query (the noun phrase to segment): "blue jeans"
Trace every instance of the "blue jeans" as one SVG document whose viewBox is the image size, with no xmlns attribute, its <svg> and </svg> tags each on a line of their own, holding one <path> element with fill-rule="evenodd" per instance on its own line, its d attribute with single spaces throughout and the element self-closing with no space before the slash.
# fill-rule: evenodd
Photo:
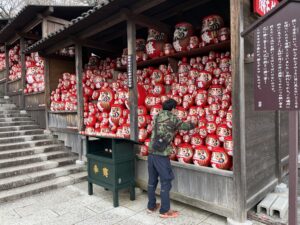
<svg viewBox="0 0 300 225">
<path fill-rule="evenodd" d="M 160 213 L 164 213 L 169 211 L 170 209 L 170 200 L 169 193 L 172 187 L 171 183 L 174 178 L 174 175 L 171 166 L 170 159 L 166 156 L 161 156 L 157 155 L 149 154 L 148 159 L 148 172 L 149 176 L 148 185 L 148 209 L 152 209 L 156 207 L 156 199 L 155 192 L 158 182 L 158 177 L 160 178 L 161 188 L 160 197 L 161 195 L 161 204 Z"/>
</svg>

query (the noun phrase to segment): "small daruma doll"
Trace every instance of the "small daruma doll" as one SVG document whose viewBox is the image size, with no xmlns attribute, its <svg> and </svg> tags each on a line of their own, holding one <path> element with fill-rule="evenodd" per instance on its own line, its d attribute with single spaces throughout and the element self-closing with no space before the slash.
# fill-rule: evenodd
<svg viewBox="0 0 300 225">
<path fill-rule="evenodd" d="M 212 151 L 215 148 L 220 146 L 220 142 L 217 135 L 212 134 L 208 134 L 205 140 L 205 141 L 207 148 Z"/>
<path fill-rule="evenodd" d="M 123 109 L 122 105 L 114 104 L 111 107 L 111 112 L 110 110 L 109 118 L 110 122 L 114 124 L 114 125 L 118 125 L 119 123 L 120 118 L 121 118 L 123 113 Z"/>
<path fill-rule="evenodd" d="M 225 150 L 228 155 L 233 156 L 233 143 L 232 136 L 228 136 L 224 138 L 224 143 L 223 145 Z"/>
<path fill-rule="evenodd" d="M 98 101 L 97 106 L 101 112 L 109 112 L 112 102 L 113 104 L 114 98 L 114 92 L 109 88 L 102 88 L 99 93 L 99 97 Z"/>
<path fill-rule="evenodd" d="M 177 157 L 176 157 L 178 150 L 177 152 L 177 147 L 173 144 L 171 144 L 172 150 L 170 157 L 169 155 L 170 160 L 176 161 L 177 159 Z"/>
<path fill-rule="evenodd" d="M 184 23 L 180 23 L 176 24 L 173 39 L 173 44 L 174 48 L 177 52 L 186 51 L 188 47 L 190 42 L 190 38 L 193 34 L 193 28 L 191 24 L 190 23 L 182 22 Z"/>
<path fill-rule="evenodd" d="M 192 162 L 193 154 L 193 149 L 191 145 L 186 143 L 182 144 L 181 143 L 178 147 L 178 151 L 177 156 L 178 161 L 182 163 L 190 163 Z"/>
<path fill-rule="evenodd" d="M 213 149 L 212 153 L 211 164 L 213 168 L 222 169 L 226 170 L 230 169 L 230 168 L 232 164 L 232 160 L 226 153 L 224 149 L 225 148 L 217 147 Z"/>
<path fill-rule="evenodd" d="M 207 103 L 207 91 L 203 89 L 199 89 L 197 92 L 196 96 L 195 97 L 195 102 L 197 106 L 205 106 Z"/>
<path fill-rule="evenodd" d="M 220 124 L 217 128 L 216 133 L 218 137 L 221 142 L 224 142 L 225 138 L 229 136 L 231 136 L 231 129 L 229 128 L 224 124 Z"/>
<path fill-rule="evenodd" d="M 141 145 L 140 150 L 140 155 L 143 156 L 148 156 L 148 147 L 145 145 Z"/>
<path fill-rule="evenodd" d="M 202 88 L 207 89 L 210 85 L 212 81 L 212 73 L 208 71 L 207 71 L 204 70 L 199 72 L 199 75 L 196 81 L 197 82 L 197 86 L 200 88 Z"/>
<path fill-rule="evenodd" d="M 194 134 L 193 136 L 192 134 L 191 140 L 190 142 L 193 148 L 197 147 L 203 144 L 203 140 L 199 134 Z"/>
<path fill-rule="evenodd" d="M 195 150 L 193 157 L 193 163 L 198 166 L 206 166 L 206 167 L 210 165 L 211 157 L 211 153 L 207 148 L 206 146 L 201 145 L 196 147 Z"/>
</svg>

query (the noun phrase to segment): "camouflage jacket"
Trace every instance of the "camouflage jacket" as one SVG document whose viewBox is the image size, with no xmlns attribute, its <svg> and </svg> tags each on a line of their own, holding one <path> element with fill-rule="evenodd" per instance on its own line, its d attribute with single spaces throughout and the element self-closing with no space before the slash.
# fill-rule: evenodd
<svg viewBox="0 0 300 225">
<path fill-rule="evenodd" d="M 171 143 L 174 138 L 175 135 L 178 130 L 190 130 L 195 128 L 194 124 L 182 122 L 179 118 L 170 111 L 164 110 L 162 110 L 156 117 L 154 120 L 155 122 L 153 129 L 149 146 L 149 153 L 166 156 L 169 156 L 172 152 L 172 148 Z M 156 134 L 156 128 L 159 135 L 163 135 L 165 140 L 166 140 L 170 143 L 166 149 L 162 152 L 155 151 L 152 147 L 153 140 Z M 157 128 L 155 127 L 158 126 Z"/>
</svg>

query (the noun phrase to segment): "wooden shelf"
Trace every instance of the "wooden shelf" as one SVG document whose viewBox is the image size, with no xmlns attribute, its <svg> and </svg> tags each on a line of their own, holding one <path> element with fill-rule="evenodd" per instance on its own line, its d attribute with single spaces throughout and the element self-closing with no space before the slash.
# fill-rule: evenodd
<svg viewBox="0 0 300 225">
<path fill-rule="evenodd" d="M 38 106 L 30 107 L 26 106 L 26 110 L 31 111 L 37 111 L 44 110 L 47 108 L 44 106 Z"/>
<path fill-rule="evenodd" d="M 49 130 L 55 132 L 69 133 L 74 134 L 78 134 L 78 129 L 76 128 L 61 128 L 53 127 L 49 127 Z"/>
<path fill-rule="evenodd" d="M 175 167 L 188 168 L 188 169 L 200 172 L 203 172 L 217 175 L 229 177 L 233 178 L 233 171 L 217 169 L 210 167 L 198 166 L 191 164 L 189 164 L 181 163 L 177 161 L 171 161 L 171 165 Z M 146 160 L 147 162 L 147 156 L 143 156 L 137 155 L 137 158 L 140 160 Z"/>
<path fill-rule="evenodd" d="M 137 63 L 137 68 L 143 68 L 149 66 L 157 65 L 165 63 L 168 63 L 170 58 L 177 59 L 181 60 L 180 59 L 184 57 L 190 57 L 208 54 L 211 51 L 218 51 L 216 52 L 225 51 L 230 51 L 230 41 L 227 41 L 212 45 L 210 45 L 197 49 L 193 49 L 189 51 L 181 52 L 176 53 L 172 55 L 160 57 L 140 62 Z M 121 66 L 123 67 L 118 67 L 114 70 L 121 71 L 127 71 L 127 66 Z"/>
<path fill-rule="evenodd" d="M 6 83 L 8 84 L 16 82 L 22 80 L 22 78 L 19 78 L 15 80 L 10 80 Z"/>
<path fill-rule="evenodd" d="M 40 91 L 38 92 L 34 92 L 23 94 L 26 96 L 36 95 L 45 93 L 45 91 Z"/>
<path fill-rule="evenodd" d="M 0 80 L 0 85 L 2 83 L 6 83 L 6 78 L 4 78 Z"/>
<path fill-rule="evenodd" d="M 76 111 L 48 111 L 48 113 L 57 114 L 74 114 L 78 112 Z"/>
<path fill-rule="evenodd" d="M 8 92 L 8 96 L 12 96 L 21 95 L 23 94 L 23 90 L 17 90 L 19 91 L 12 92 Z"/>
</svg>

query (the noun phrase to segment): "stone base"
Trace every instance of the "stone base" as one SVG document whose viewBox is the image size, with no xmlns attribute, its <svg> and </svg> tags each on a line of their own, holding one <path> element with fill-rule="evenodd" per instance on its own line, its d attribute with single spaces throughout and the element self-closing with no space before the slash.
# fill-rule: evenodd
<svg viewBox="0 0 300 225">
<path fill-rule="evenodd" d="M 227 218 L 227 225 L 253 225 L 253 223 L 252 222 L 247 220 L 247 221 L 241 223 L 233 220 L 229 218 Z"/>
<path fill-rule="evenodd" d="M 9 99 L 11 97 L 7 96 L 4 96 L 4 99 Z"/>
<path fill-rule="evenodd" d="M 144 192 L 143 191 L 141 188 L 137 187 L 135 187 L 135 191 L 136 195 L 140 195 Z"/>
<path fill-rule="evenodd" d="M 76 160 L 76 164 L 79 165 L 85 165 L 85 162 L 82 160 Z"/>
<path fill-rule="evenodd" d="M 20 110 L 20 114 L 25 115 L 23 114 L 27 114 L 26 110 Z"/>
</svg>

